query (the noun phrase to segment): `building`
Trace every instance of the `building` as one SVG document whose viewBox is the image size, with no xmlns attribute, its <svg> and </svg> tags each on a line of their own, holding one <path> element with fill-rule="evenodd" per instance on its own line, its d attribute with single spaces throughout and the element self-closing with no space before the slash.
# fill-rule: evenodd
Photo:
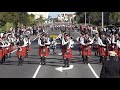
<svg viewBox="0 0 120 90">
<path fill-rule="evenodd" d="M 73 18 L 77 15 L 73 14 L 59 14 L 57 18 L 58 18 L 58 21 L 63 22 L 73 22 L 71 21 L 75 19 Z"/>
<path fill-rule="evenodd" d="M 28 12 L 28 14 L 32 14 L 35 15 L 35 19 L 39 18 L 41 14 L 46 20 L 48 18 L 49 12 Z"/>
</svg>

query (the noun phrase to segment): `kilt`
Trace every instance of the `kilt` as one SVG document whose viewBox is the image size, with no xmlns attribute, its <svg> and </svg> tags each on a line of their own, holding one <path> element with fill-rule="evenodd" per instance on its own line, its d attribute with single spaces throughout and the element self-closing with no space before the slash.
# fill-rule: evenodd
<svg viewBox="0 0 120 90">
<path fill-rule="evenodd" d="M 39 56 L 48 56 L 49 54 L 49 52 L 47 46 L 43 47 L 39 47 Z M 46 51 L 43 51 L 44 50 Z"/>
<path fill-rule="evenodd" d="M 85 56 L 90 56 L 91 54 L 91 47 L 89 46 L 82 46 L 82 55 Z"/>
<path fill-rule="evenodd" d="M 16 55 L 19 56 L 26 57 L 26 47 L 21 47 L 22 50 L 20 51 L 21 50 L 17 50 Z"/>
<path fill-rule="evenodd" d="M 0 51 L 0 59 L 3 58 L 3 48 L 1 48 Z"/>
<path fill-rule="evenodd" d="M 8 52 L 6 47 L 4 47 L 3 50 L 3 55 L 6 55 Z"/>
<path fill-rule="evenodd" d="M 68 58 L 69 59 L 73 58 L 73 56 L 71 48 L 70 48 L 66 50 L 65 49 L 64 58 Z"/>
<path fill-rule="evenodd" d="M 109 56 L 109 49 L 107 49 L 101 46 L 99 46 L 99 55 L 102 56 Z"/>
</svg>

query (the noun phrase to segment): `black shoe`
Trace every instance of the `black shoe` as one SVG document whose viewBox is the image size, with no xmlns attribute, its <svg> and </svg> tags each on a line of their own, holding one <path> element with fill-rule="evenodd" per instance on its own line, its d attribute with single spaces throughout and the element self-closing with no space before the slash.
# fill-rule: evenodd
<svg viewBox="0 0 120 90">
<path fill-rule="evenodd" d="M 68 68 L 70 65 L 67 65 Z"/>
<path fill-rule="evenodd" d="M 65 65 L 61 67 L 66 67 L 66 65 Z"/>
</svg>

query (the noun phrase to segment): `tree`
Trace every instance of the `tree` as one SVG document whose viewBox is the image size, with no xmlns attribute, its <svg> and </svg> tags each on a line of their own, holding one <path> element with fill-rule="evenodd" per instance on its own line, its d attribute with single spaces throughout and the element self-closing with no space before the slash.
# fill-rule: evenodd
<svg viewBox="0 0 120 90">
<path fill-rule="evenodd" d="M 120 12 L 111 12 L 109 16 L 109 20 L 111 24 L 120 23 Z"/>
<path fill-rule="evenodd" d="M 43 24 L 45 21 L 44 17 L 41 15 L 40 16 L 37 20 L 37 21 L 39 24 Z"/>
<path fill-rule="evenodd" d="M 31 26 L 35 24 L 35 15 L 31 14 L 28 16 L 29 22 L 30 27 Z"/>
<path fill-rule="evenodd" d="M 101 12 L 90 12 L 89 15 L 90 19 L 92 24 L 97 25 L 101 25 L 101 22 L 102 16 Z"/>
<path fill-rule="evenodd" d="M 27 12 L 18 12 L 18 17 L 19 15 L 18 21 L 19 23 L 25 25 L 23 26 L 27 26 L 29 22 L 28 16 L 29 16 Z"/>
</svg>

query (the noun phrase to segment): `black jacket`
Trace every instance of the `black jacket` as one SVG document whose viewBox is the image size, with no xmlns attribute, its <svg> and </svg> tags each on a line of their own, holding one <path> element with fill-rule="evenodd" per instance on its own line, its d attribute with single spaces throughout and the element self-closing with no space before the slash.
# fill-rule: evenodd
<svg viewBox="0 0 120 90">
<path fill-rule="evenodd" d="M 118 61 L 112 60 L 108 60 L 110 61 L 105 61 L 103 64 L 100 76 L 100 78 L 120 78 L 120 62 Z"/>
</svg>

